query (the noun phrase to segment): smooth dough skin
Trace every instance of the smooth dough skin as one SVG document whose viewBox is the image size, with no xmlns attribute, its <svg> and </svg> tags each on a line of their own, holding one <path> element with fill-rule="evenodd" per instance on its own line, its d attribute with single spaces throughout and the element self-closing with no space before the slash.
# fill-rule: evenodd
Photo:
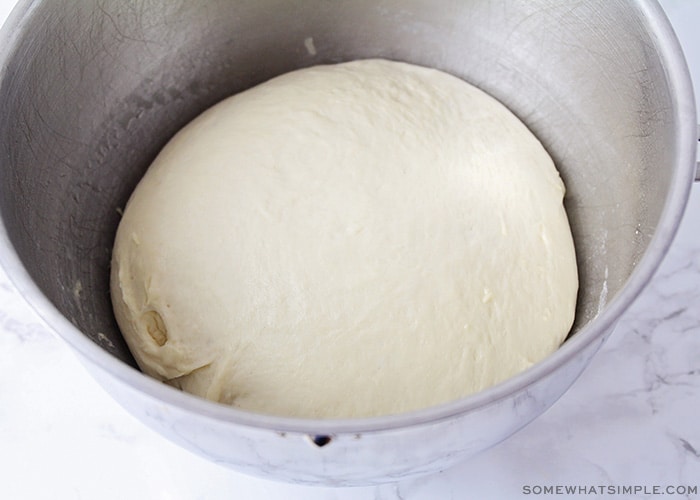
<svg viewBox="0 0 700 500">
<path fill-rule="evenodd" d="M 573 242 L 563 204 L 564 186 L 550 157 L 529 130 L 500 103 L 460 79 L 432 69 L 381 60 L 367 60 L 298 70 L 231 97 L 208 110 L 179 132 L 156 159 L 126 205 L 115 241 L 111 280 L 114 314 L 142 371 L 185 391 L 255 412 L 302 417 L 364 417 L 404 412 L 454 400 L 502 381 L 537 362 L 560 346 L 572 324 L 578 284 Z"/>
</svg>

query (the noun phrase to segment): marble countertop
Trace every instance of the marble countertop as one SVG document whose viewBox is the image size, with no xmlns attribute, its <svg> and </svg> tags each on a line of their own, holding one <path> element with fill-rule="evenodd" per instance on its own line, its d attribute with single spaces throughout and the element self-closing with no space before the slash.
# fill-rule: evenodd
<svg viewBox="0 0 700 500">
<path fill-rule="evenodd" d="M 566 498 L 654 498 L 661 495 L 682 498 L 700 498 L 700 245 L 700 184 L 695 185 L 679 232 L 666 259 L 647 289 L 622 319 L 613 335 L 573 387 L 548 411 L 522 431 L 478 457 L 437 475 L 374 487 L 346 489 L 314 488 L 270 482 L 236 473 L 191 454 L 159 436 L 124 411 L 94 382 L 64 343 L 41 323 L 0 270 L 0 499 L 114 499 L 185 500 L 196 499 L 353 499 L 424 500 L 472 498 L 501 499 L 562 496 Z M 666 0 L 662 3 L 679 35 L 694 77 L 696 93 L 700 97 L 700 2 L 693 0 Z M 571 495 L 538 495 L 538 485 L 574 485 L 598 489 Z M 606 486 L 647 488 L 632 494 L 612 494 Z M 4 21 L 15 1 L 0 1 L 0 22 Z M 696 487 L 697 494 L 669 491 L 665 487 Z"/>
</svg>

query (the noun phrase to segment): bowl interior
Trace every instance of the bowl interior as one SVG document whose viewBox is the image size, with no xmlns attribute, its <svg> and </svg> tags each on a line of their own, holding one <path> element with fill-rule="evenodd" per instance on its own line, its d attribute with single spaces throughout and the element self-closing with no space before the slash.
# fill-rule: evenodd
<svg viewBox="0 0 700 500">
<path fill-rule="evenodd" d="M 594 2 L 538 1 L 531 2 L 384 0 L 289 2 L 285 0 L 97 2 L 60 0 L 33 3 L 24 15 L 22 27 L 8 49 L 0 87 L 0 207 L 7 232 L 27 271 L 52 303 L 89 338 L 126 363 L 135 365 L 114 321 L 109 294 L 109 268 L 112 245 L 121 210 L 149 163 L 172 135 L 196 115 L 223 98 L 282 73 L 305 66 L 379 56 L 439 68 L 473 83 L 502 101 L 524 121 L 549 150 L 567 186 L 566 206 L 575 238 L 580 277 L 579 303 L 572 336 L 595 317 L 625 284 L 655 233 L 678 160 L 674 142 L 675 104 L 653 34 L 641 9 L 627 1 Z"/>
</svg>

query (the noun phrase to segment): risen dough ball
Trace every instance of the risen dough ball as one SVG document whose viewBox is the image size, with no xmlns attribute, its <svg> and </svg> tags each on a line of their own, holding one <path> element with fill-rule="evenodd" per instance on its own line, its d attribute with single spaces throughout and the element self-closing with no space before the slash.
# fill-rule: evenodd
<svg viewBox="0 0 700 500">
<path fill-rule="evenodd" d="M 453 400 L 500 382 L 539 361 L 559 346 L 573 322 L 577 283 L 574 248 L 562 201 L 565 190 L 555 167 L 540 143 L 514 115 L 488 95 L 456 78 L 435 70 L 378 59 L 294 71 L 234 96 L 209 109 L 176 135 L 154 162 L 129 200 L 117 233 L 111 279 L 114 311 L 125 338 L 143 372 L 194 394 L 256 412 L 305 417 L 360 417 L 403 412 Z"/>
</svg>

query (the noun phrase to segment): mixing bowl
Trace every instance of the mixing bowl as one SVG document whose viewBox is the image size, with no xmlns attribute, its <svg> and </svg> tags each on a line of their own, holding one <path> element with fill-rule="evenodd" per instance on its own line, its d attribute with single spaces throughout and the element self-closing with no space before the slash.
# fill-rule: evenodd
<svg viewBox="0 0 700 500">
<path fill-rule="evenodd" d="M 695 173 L 696 117 L 689 76 L 677 41 L 659 6 L 653 0 L 527 0 L 206 0 L 147 0 L 128 2 L 73 0 L 23 0 L 1 32 L 0 117 L 0 258 L 12 281 L 44 320 L 70 345 L 91 373 L 119 403 L 141 420 L 174 441 L 218 463 L 266 477 L 303 483 L 347 485 L 376 483 L 443 469 L 506 438 L 548 408 L 575 380 L 657 268 L 676 230 Z M 187 395 L 145 376 L 136 367 L 115 324 L 109 297 L 109 264 L 114 235 L 125 202 L 156 153 L 176 131 L 203 110 L 226 96 L 298 67 L 372 57 L 395 59 L 442 69 L 481 87 L 511 108 L 541 140 L 554 159 L 567 186 L 566 205 L 576 244 L 580 281 L 576 320 L 569 338 L 557 352 L 514 378 L 465 399 L 405 414 L 353 420 L 306 420 L 254 414 Z"/>
</svg>

